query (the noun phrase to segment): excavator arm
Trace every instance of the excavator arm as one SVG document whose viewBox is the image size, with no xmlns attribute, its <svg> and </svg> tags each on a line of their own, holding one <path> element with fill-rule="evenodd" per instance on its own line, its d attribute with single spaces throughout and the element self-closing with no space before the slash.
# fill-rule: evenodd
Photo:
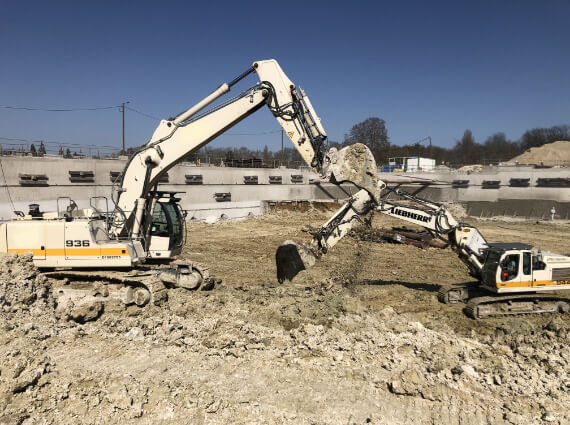
<svg viewBox="0 0 570 425">
<path fill-rule="evenodd" d="M 426 200 L 406 192 L 396 187 L 388 187 L 380 181 L 377 186 L 386 188 L 384 193 L 376 199 L 370 196 L 366 191 L 362 190 L 349 199 L 321 228 L 309 230 L 313 237 L 308 246 L 288 240 L 278 248 L 276 255 L 277 271 L 277 277 L 280 282 L 291 280 L 301 271 L 315 264 L 315 260 L 320 258 L 325 254 L 347 234 L 355 223 L 362 221 L 362 216 L 373 210 L 392 217 L 423 227 L 437 237 L 447 242 L 469 269 L 473 277 L 480 279 L 484 262 L 485 250 L 488 246 L 486 241 L 479 231 L 474 227 L 464 223 L 458 222 L 442 204 Z M 408 203 L 398 203 L 388 199 L 390 193 Z"/>
<path fill-rule="evenodd" d="M 288 78 L 275 60 L 256 61 L 250 68 L 229 83 L 225 83 L 196 105 L 172 118 L 160 122 L 151 139 L 130 158 L 121 176 L 115 201 L 116 209 L 110 233 L 116 236 L 129 236 L 136 240 L 145 230 L 140 228 L 145 215 L 150 213 L 149 193 L 157 184 L 161 176 L 190 154 L 196 151 L 265 105 L 267 105 L 307 164 L 316 172 L 320 172 L 325 160 L 324 145 L 327 135 L 309 99 L 302 89 L 298 89 Z M 205 112 L 201 112 L 207 106 L 228 92 L 232 86 L 254 72 L 258 74 L 260 82 L 233 98 Z"/>
<path fill-rule="evenodd" d="M 468 224 L 457 221 L 446 208 L 443 204 L 423 199 L 398 188 L 387 188 L 389 192 L 407 201 L 407 204 L 395 203 L 383 198 L 376 209 L 377 212 L 418 225 L 431 232 L 434 236 L 447 242 L 465 264 L 474 278 L 480 280 L 484 261 L 485 253 L 488 243 L 478 229 Z"/>
<path fill-rule="evenodd" d="M 321 228 L 308 230 L 313 237 L 309 247 L 291 240 L 286 241 L 279 246 L 276 254 L 277 278 L 280 283 L 286 280 L 291 280 L 301 271 L 314 265 L 316 259 L 319 259 L 338 243 L 352 228 L 356 224 L 362 221 L 363 217 L 373 210 L 376 204 L 374 199 L 367 190 L 361 189 L 346 202 Z"/>
</svg>

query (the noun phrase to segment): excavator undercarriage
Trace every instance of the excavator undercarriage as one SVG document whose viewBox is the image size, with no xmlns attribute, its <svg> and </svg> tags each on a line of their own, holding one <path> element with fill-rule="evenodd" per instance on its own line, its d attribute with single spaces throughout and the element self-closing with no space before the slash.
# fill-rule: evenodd
<svg viewBox="0 0 570 425">
<path fill-rule="evenodd" d="M 570 299 L 562 293 L 558 294 L 554 293 L 543 294 L 537 293 L 531 293 L 507 295 L 490 295 L 490 292 L 484 289 L 480 286 L 480 282 L 469 282 L 467 283 L 441 286 L 438 292 L 438 300 L 444 304 L 465 303 L 464 311 L 466 315 L 474 319 L 481 319 L 493 317 L 499 317 L 515 315 L 545 313 L 566 313 L 570 311 Z"/>
<path fill-rule="evenodd" d="M 160 267 L 142 266 L 127 271 L 115 270 L 67 269 L 52 271 L 43 271 L 42 274 L 54 282 L 52 289 L 53 294 L 57 301 L 59 308 L 65 309 L 71 304 L 78 305 L 96 302 L 112 302 L 122 304 L 126 306 L 133 305 L 142 307 L 148 304 L 159 305 L 167 298 L 168 288 L 182 288 L 190 290 L 211 290 L 220 281 L 211 276 L 208 268 L 202 264 L 183 262 L 176 262 L 170 267 Z"/>
</svg>

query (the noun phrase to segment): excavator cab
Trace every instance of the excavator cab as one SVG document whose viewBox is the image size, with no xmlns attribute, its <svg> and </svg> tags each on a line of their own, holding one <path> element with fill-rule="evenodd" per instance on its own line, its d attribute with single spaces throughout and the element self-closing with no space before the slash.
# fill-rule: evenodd
<svg viewBox="0 0 570 425">
<path fill-rule="evenodd" d="M 168 261 L 181 253 L 184 242 L 185 230 L 185 216 L 179 204 L 180 198 L 175 196 L 177 192 L 152 192 L 151 195 L 155 201 L 151 216 L 152 220 L 147 232 L 149 241 L 148 252 L 151 259 Z"/>
<path fill-rule="evenodd" d="M 483 269 L 483 285 L 488 289 L 494 292 L 509 292 L 515 290 L 520 291 L 520 287 L 525 287 L 532 286 L 532 248 L 530 245 L 518 243 L 494 243 L 489 245 Z"/>
</svg>

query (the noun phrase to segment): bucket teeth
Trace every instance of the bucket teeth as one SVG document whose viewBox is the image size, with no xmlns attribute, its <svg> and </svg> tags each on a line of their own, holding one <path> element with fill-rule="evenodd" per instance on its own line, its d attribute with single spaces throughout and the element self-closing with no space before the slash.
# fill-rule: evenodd
<svg viewBox="0 0 570 425">
<path fill-rule="evenodd" d="M 279 246 L 276 253 L 277 275 L 278 282 L 282 283 L 286 280 L 291 281 L 300 272 L 314 265 L 315 263 L 315 256 L 311 250 L 305 246 L 289 240 Z"/>
</svg>

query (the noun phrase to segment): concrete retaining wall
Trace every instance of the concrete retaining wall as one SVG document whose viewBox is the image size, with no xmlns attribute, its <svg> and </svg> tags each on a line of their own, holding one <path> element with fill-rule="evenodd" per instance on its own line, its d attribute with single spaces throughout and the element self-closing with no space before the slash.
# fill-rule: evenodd
<svg viewBox="0 0 570 425">
<path fill-rule="evenodd" d="M 216 214 L 225 214 L 231 217 L 252 214 L 257 215 L 262 212 L 261 201 L 277 200 L 346 199 L 358 190 L 352 185 L 337 186 L 328 184 L 313 184 L 316 176 L 308 169 L 272 169 L 204 167 L 197 167 L 186 164 L 180 164 L 169 171 L 169 183 L 158 185 L 161 190 L 180 192 L 181 202 L 184 209 L 196 213 L 197 217 L 205 218 L 207 209 L 216 210 Z M 120 172 L 126 164 L 124 160 L 69 159 L 55 158 L 12 157 L 0 157 L 3 173 L 0 178 L 0 219 L 14 218 L 13 209 L 27 212 L 29 203 L 39 203 L 42 211 L 57 211 L 57 198 L 68 197 L 76 201 L 80 208 L 88 207 L 93 196 L 107 197 L 111 208 L 112 185 L 110 172 Z M 48 177 L 46 186 L 21 186 L 19 174 L 44 175 Z M 94 173 L 93 183 L 71 183 L 69 171 L 90 171 Z M 186 175 L 202 175 L 203 184 L 186 184 Z M 231 193 L 231 202 L 216 202 L 214 197 L 215 193 Z M 258 184 L 244 184 L 245 176 L 258 176 Z M 269 176 L 280 176 L 283 184 L 269 184 Z M 301 183 L 291 183 L 294 175 L 302 177 Z M 104 203 L 98 202 L 97 206 L 104 209 Z"/>
<path fill-rule="evenodd" d="M 183 163 L 169 170 L 169 182 L 158 186 L 162 190 L 184 192 L 180 194 L 182 206 L 189 211 L 204 211 L 208 209 L 228 212 L 235 209 L 234 216 L 262 213 L 261 201 L 346 199 L 358 190 L 352 185 L 337 186 L 329 184 L 314 184 L 316 177 L 309 169 L 270 169 L 211 167 L 198 167 Z M 539 178 L 570 178 L 570 169 L 536 169 L 529 167 L 487 167 L 480 173 L 428 172 L 418 173 L 380 173 L 380 178 L 392 185 L 401 184 L 409 192 L 434 201 L 458 201 L 472 206 L 473 215 L 480 213 L 487 215 L 502 214 L 505 205 L 512 203 L 515 215 L 541 217 L 544 213 L 542 203 L 535 202 L 536 208 L 527 208 L 526 201 L 544 201 L 544 205 L 555 205 L 564 217 L 570 203 L 570 188 L 535 187 Z M 0 178 L 0 219 L 13 218 L 13 209 L 27 211 L 29 202 L 39 203 L 43 211 L 56 210 L 56 199 L 65 195 L 75 200 L 80 207 L 88 207 L 90 197 L 99 196 L 111 198 L 112 185 L 110 172 L 121 172 L 125 165 L 125 161 L 116 159 L 63 159 L 59 157 L 0 157 L 3 173 Z M 20 184 L 19 174 L 44 175 L 48 178 L 46 186 L 24 186 Z M 87 171 L 93 173 L 93 182 L 74 183 L 70 182 L 70 171 Z M 509 187 L 510 178 L 529 178 L 529 187 Z M 231 202 L 215 202 L 215 193 L 231 193 Z M 186 184 L 186 175 L 200 175 L 203 184 Z M 487 180 L 500 181 L 498 189 L 484 189 L 483 182 Z M 468 188 L 452 188 L 452 180 L 468 180 Z M 257 176 L 258 184 L 244 184 L 246 176 Z M 271 175 L 281 177 L 282 184 L 269 184 Z M 292 177 L 301 175 L 301 183 L 292 183 Z"/>
<path fill-rule="evenodd" d="M 495 202 L 470 202 L 466 203 L 467 212 L 470 216 L 479 217 L 506 216 L 530 218 L 547 219 L 551 218 L 551 208 L 554 207 L 556 212 L 555 219 L 562 219 L 566 220 L 570 219 L 570 203 L 561 203 L 556 201 L 534 200 L 499 200 Z"/>
</svg>

